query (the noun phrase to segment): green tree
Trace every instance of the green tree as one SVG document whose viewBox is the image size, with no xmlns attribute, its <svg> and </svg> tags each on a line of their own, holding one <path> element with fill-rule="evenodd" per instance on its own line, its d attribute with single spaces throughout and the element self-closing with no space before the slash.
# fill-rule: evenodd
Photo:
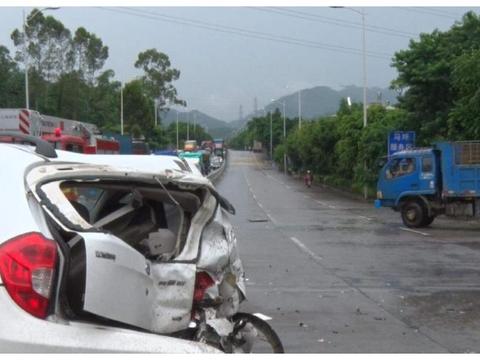
<svg viewBox="0 0 480 360">
<path fill-rule="evenodd" d="M 449 138 L 453 140 L 471 140 L 480 138 L 480 50 L 476 49 L 467 52 L 459 57 L 455 60 L 452 75 L 452 83 L 456 94 L 456 98 L 453 109 L 449 112 Z"/>
<path fill-rule="evenodd" d="M 124 117 L 125 127 L 129 133 L 138 137 L 140 134 L 147 137 L 153 129 L 154 125 L 153 102 L 146 94 L 142 80 L 134 80 L 125 84 L 124 93 Z M 136 133 L 134 134 L 134 129 Z"/>
<path fill-rule="evenodd" d="M 178 80 L 180 76 L 180 71 L 171 67 L 169 56 L 155 49 L 149 49 L 138 54 L 137 60 L 135 63 L 135 67 L 143 70 L 144 74 L 142 78 L 145 86 L 145 91 L 151 98 L 158 99 L 158 108 L 160 112 L 168 109 L 167 104 L 173 104 L 185 106 L 186 102 L 177 97 L 177 91 L 171 82 Z"/>
<path fill-rule="evenodd" d="M 104 45 L 101 39 L 94 34 L 89 32 L 83 27 L 78 27 L 72 40 L 72 51 L 70 60 L 74 68 L 81 73 L 90 84 L 94 84 L 96 72 L 102 69 L 106 60 L 108 57 L 108 47 Z"/>
<path fill-rule="evenodd" d="M 458 101 L 458 85 L 453 84 L 454 72 L 457 66 L 457 80 L 460 73 L 458 59 L 464 54 L 480 48 L 480 17 L 471 11 L 463 16 L 462 21 L 455 23 L 450 30 L 443 32 L 436 30 L 430 34 L 421 34 L 419 41 L 411 40 L 408 49 L 397 52 L 393 60 L 393 66 L 398 70 L 398 77 L 392 82 L 392 86 L 404 94 L 399 98 L 400 106 L 408 112 L 408 126 L 410 130 L 416 130 L 421 144 L 430 144 L 433 139 L 446 138 L 451 134 L 457 134 L 456 130 L 449 131 L 449 126 L 458 124 L 458 120 L 448 121 L 450 113 Z"/>
<path fill-rule="evenodd" d="M 17 65 L 13 59 L 11 58 L 9 50 L 4 46 L 0 46 L 0 107 L 6 108 L 11 107 L 24 107 L 24 88 L 23 75 L 19 70 Z"/>
</svg>

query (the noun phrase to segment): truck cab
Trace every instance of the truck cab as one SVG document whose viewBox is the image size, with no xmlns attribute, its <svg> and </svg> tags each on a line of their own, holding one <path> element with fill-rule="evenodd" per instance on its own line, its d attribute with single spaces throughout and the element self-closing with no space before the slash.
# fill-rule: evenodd
<svg viewBox="0 0 480 360">
<path fill-rule="evenodd" d="M 425 226 L 431 223 L 435 217 L 434 210 L 431 205 L 431 200 L 437 198 L 441 187 L 441 178 L 438 151 L 431 148 L 419 149 L 400 151 L 391 156 L 381 170 L 379 176 L 377 187 L 377 194 L 376 207 L 391 207 L 393 210 L 402 212 L 402 218 L 405 224 L 410 227 L 416 227 Z"/>
</svg>

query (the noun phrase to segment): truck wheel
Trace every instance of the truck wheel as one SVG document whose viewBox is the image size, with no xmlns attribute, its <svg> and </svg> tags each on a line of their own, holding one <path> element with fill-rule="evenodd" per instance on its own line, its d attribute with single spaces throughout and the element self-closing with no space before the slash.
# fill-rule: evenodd
<svg viewBox="0 0 480 360">
<path fill-rule="evenodd" d="M 426 226 L 425 222 L 427 217 L 426 209 L 422 205 L 415 201 L 409 201 L 402 206 L 401 212 L 402 220 L 405 226 L 412 228 L 416 228 Z"/>
<path fill-rule="evenodd" d="M 424 222 L 423 222 L 422 226 L 428 226 L 434 221 L 435 217 L 436 216 L 428 216 L 428 214 L 425 218 Z"/>
</svg>

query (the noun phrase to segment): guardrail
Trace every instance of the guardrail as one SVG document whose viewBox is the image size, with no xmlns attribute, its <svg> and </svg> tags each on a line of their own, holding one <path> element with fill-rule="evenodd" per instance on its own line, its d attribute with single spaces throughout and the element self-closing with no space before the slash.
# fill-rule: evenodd
<svg viewBox="0 0 480 360">
<path fill-rule="evenodd" d="M 225 158 L 220 168 L 211 172 L 207 175 L 207 178 L 213 183 L 214 183 L 220 178 L 224 171 L 225 170 L 228 159 L 228 151 L 225 155 Z"/>
</svg>

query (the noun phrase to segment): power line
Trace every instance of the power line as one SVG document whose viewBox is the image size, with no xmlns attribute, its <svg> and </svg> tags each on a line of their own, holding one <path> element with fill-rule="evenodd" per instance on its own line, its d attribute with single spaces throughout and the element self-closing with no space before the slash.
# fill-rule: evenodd
<svg viewBox="0 0 480 360">
<path fill-rule="evenodd" d="M 275 7 L 269 8 L 250 7 L 250 9 L 260 11 L 268 12 L 290 17 L 325 23 L 347 28 L 362 29 L 362 24 L 354 22 L 313 14 L 295 10 Z M 366 25 L 366 30 L 370 32 L 391 36 L 410 38 L 419 35 L 414 33 L 372 25 Z"/>
<path fill-rule="evenodd" d="M 447 15 L 449 15 L 453 17 L 457 17 L 460 15 L 453 12 L 442 10 L 436 8 L 424 7 L 419 7 L 419 8 L 427 10 L 430 10 L 432 12 L 436 12 L 440 14 Z"/>
<path fill-rule="evenodd" d="M 358 55 L 362 54 L 361 50 L 337 45 L 321 43 L 307 40 L 283 36 L 227 26 L 219 25 L 201 21 L 183 18 L 151 12 L 146 12 L 138 9 L 112 8 L 108 8 L 100 7 L 100 9 L 154 20 L 167 22 L 190 26 L 218 32 L 238 35 L 253 38 L 306 47 L 315 48 L 336 52 Z M 373 51 L 368 51 L 366 55 L 372 58 L 391 59 L 391 54 Z"/>
<path fill-rule="evenodd" d="M 430 15 L 444 18 L 453 19 L 455 20 L 458 19 L 458 16 L 454 16 L 443 14 L 438 13 L 431 11 L 427 8 L 428 9 L 416 7 L 412 8 L 404 7 L 397 7 L 395 8 L 403 10 L 405 11 L 417 13 Z"/>
<path fill-rule="evenodd" d="M 157 12 L 149 12 L 143 11 L 139 9 L 133 9 L 133 10 L 147 15 L 151 15 L 158 16 L 164 18 L 171 19 L 179 21 L 184 21 L 195 25 L 203 26 L 212 27 L 216 30 L 221 31 L 230 31 L 243 33 L 258 36 L 270 38 L 273 40 L 278 39 L 282 40 L 308 44 L 326 48 L 342 50 L 353 51 L 361 54 L 361 50 L 353 48 L 307 40 L 278 35 L 256 31 L 235 27 L 223 25 L 214 24 L 203 21 L 191 19 L 182 18 L 174 16 L 156 13 Z M 371 55 L 390 56 L 390 54 L 380 52 L 372 51 L 368 51 Z"/>
</svg>

